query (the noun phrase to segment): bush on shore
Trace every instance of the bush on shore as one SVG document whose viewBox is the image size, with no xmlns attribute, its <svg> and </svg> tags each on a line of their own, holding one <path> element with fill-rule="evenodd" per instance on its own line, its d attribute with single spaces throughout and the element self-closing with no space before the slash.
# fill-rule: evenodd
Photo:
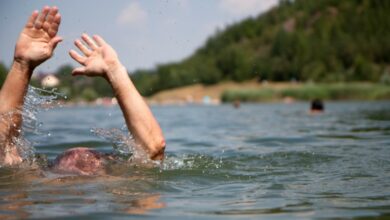
<svg viewBox="0 0 390 220">
<path fill-rule="evenodd" d="M 315 99 L 332 100 L 375 100 L 390 99 L 390 87 L 384 84 L 364 83 L 351 83 L 347 84 L 341 83 L 335 84 L 304 84 L 300 86 L 292 88 L 274 89 L 270 88 L 260 89 L 238 89 L 224 91 L 220 98 L 224 102 L 232 102 L 238 100 L 244 102 L 257 102 L 281 100 L 288 97 L 299 100 L 311 100 Z"/>
</svg>

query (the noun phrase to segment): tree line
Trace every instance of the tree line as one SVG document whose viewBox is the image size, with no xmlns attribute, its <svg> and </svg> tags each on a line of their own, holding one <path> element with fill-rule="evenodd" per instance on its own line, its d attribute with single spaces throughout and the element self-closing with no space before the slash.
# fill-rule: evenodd
<svg viewBox="0 0 390 220">
<path fill-rule="evenodd" d="M 285 0 L 280 2 L 279 6 L 255 18 L 249 18 L 241 22 L 229 26 L 223 31 L 218 31 L 208 39 L 206 43 L 191 56 L 180 62 L 161 65 L 152 70 L 139 70 L 132 76 L 141 92 L 145 95 L 150 95 L 162 90 L 198 83 L 206 84 L 214 84 L 224 80 L 242 81 L 252 79 L 275 81 L 294 81 L 333 82 L 366 81 L 378 82 L 387 74 L 390 62 L 390 1 L 376 0 L 356 0 L 350 1 L 328 0 L 297 0 L 293 1 Z"/>
</svg>

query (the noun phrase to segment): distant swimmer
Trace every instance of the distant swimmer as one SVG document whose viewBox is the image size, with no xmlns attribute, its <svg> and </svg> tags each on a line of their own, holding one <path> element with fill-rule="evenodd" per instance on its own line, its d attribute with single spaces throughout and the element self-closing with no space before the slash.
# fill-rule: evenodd
<svg viewBox="0 0 390 220">
<path fill-rule="evenodd" d="M 233 107 L 237 109 L 240 108 L 241 105 L 240 100 L 235 100 L 233 103 Z"/>
<path fill-rule="evenodd" d="M 317 99 L 315 99 L 311 102 L 310 113 L 322 113 L 324 110 L 324 105 L 322 101 L 323 100 Z"/>
<path fill-rule="evenodd" d="M 25 97 L 32 74 L 35 68 L 51 57 L 55 48 L 63 40 L 57 34 L 62 19 L 57 7 L 51 7 L 45 6 L 41 12 L 34 11 L 22 31 L 16 44 L 13 63 L 0 92 L 0 115 L 13 113 L 9 120 L 0 120 L 0 166 L 13 166 L 21 164 L 23 160 L 21 153 L 15 140 L 21 134 L 22 116 L 20 112 L 23 107 Z M 128 129 L 132 134 L 137 145 L 145 151 L 145 159 L 162 160 L 164 156 L 165 142 L 161 128 L 157 121 L 130 79 L 126 69 L 121 63 L 116 52 L 102 37 L 95 35 L 91 38 L 88 34 L 82 34 L 81 39 L 74 40 L 75 46 L 80 50 L 81 54 L 73 50 L 69 51 L 70 56 L 83 66 L 74 69 L 71 75 L 76 76 L 102 77 L 111 85 L 119 104 L 126 122 Z M 56 172 L 86 175 L 92 175 L 101 173 L 107 161 L 116 160 L 112 155 L 84 147 L 76 147 L 68 150 L 61 154 L 50 164 L 49 168 Z"/>
</svg>

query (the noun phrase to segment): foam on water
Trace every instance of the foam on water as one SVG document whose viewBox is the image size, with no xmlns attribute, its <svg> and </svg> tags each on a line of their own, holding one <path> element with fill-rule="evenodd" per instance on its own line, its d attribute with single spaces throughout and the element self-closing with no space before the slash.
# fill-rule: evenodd
<svg viewBox="0 0 390 220">
<path fill-rule="evenodd" d="M 170 156 L 166 157 L 161 165 L 161 169 L 166 171 L 173 170 L 202 170 L 203 173 L 207 171 L 213 170 L 217 170 L 221 168 L 225 165 L 227 165 L 221 157 L 219 158 L 201 154 L 194 154 L 190 155 Z"/>
<path fill-rule="evenodd" d="M 126 125 L 123 125 L 121 129 L 113 128 L 109 129 L 99 128 L 92 128 L 90 132 L 99 137 L 104 139 L 112 144 L 115 153 L 125 159 L 136 164 L 143 164 L 154 165 L 154 167 L 158 167 L 161 171 L 186 170 L 198 169 L 206 171 L 211 169 L 213 170 L 221 168 L 223 164 L 222 158 L 216 158 L 205 155 L 200 154 L 196 154 L 186 155 L 188 154 L 173 156 L 166 156 L 162 162 L 148 159 L 147 153 L 136 143 L 133 136 L 127 129 Z"/>
</svg>

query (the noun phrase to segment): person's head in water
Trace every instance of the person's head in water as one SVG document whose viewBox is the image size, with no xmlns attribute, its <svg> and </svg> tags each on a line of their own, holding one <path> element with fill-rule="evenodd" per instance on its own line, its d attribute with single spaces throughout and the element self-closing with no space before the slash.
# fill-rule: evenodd
<svg viewBox="0 0 390 220">
<path fill-rule="evenodd" d="M 310 111 L 313 113 L 319 113 L 324 111 L 324 105 L 322 101 L 323 100 L 317 99 L 316 99 L 311 102 L 311 106 Z"/>
<path fill-rule="evenodd" d="M 235 100 L 233 103 L 233 107 L 237 109 L 240 108 L 240 100 Z"/>
</svg>

